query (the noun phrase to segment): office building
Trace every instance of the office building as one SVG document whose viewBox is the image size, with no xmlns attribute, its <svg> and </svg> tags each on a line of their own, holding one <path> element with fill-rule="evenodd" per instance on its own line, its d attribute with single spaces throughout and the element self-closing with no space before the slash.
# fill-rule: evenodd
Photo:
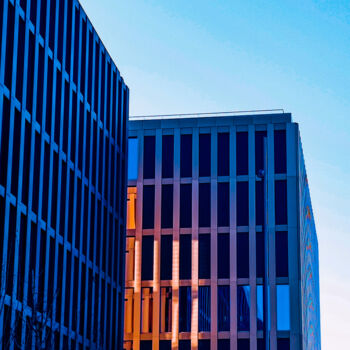
<svg viewBox="0 0 350 350">
<path fill-rule="evenodd" d="M 265 349 L 264 334 L 268 334 L 271 350 L 320 349 L 319 281 L 318 276 L 318 247 L 298 124 L 292 122 L 291 114 L 280 111 L 210 115 L 192 115 L 131 118 L 129 126 L 128 222 L 127 229 L 124 349 L 145 350 L 195 349 L 204 350 L 257 350 Z M 265 262 L 269 277 L 265 279 Z M 268 240 L 265 250 L 265 228 Z M 266 195 L 264 178 L 268 182 Z M 264 143 L 268 149 L 265 158 Z M 265 227 L 265 213 L 268 221 Z"/>
<path fill-rule="evenodd" d="M 1 0 L 0 5 L 0 235 L 0 348 L 19 348 L 92 349 L 122 349 L 123 331 L 123 298 L 125 227 L 126 219 L 126 151 L 129 91 L 118 70 L 77 0 Z"/>
</svg>

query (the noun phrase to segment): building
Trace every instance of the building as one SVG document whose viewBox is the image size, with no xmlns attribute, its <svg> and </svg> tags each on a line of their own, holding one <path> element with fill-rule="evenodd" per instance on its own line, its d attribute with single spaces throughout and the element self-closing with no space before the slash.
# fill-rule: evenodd
<svg viewBox="0 0 350 350">
<path fill-rule="evenodd" d="M 217 115 L 192 115 L 149 117 L 131 119 L 129 126 L 129 170 L 125 310 L 124 349 L 144 350 L 153 349 L 247 350 L 264 349 L 264 324 L 269 331 L 270 348 L 274 350 L 320 349 L 319 281 L 318 276 L 318 247 L 298 125 L 291 120 L 291 113 L 272 112 Z M 264 230 L 264 182 L 258 175 L 264 167 L 264 138 L 267 142 L 267 183 L 268 247 L 267 251 L 269 296 L 268 321 L 264 323 L 264 273 L 265 267 Z"/>
<path fill-rule="evenodd" d="M 123 296 L 126 207 L 126 149 L 129 91 L 118 70 L 77 0 L 2 0 L 0 4 L 0 257 L 0 348 L 29 348 L 31 343 L 36 348 L 78 349 L 96 348 L 117 349 L 122 347 L 123 331 Z"/>
</svg>

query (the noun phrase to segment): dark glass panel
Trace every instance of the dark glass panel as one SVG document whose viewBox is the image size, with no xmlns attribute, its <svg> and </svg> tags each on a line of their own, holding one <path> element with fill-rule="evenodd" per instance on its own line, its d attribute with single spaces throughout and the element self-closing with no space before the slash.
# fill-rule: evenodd
<svg viewBox="0 0 350 350">
<path fill-rule="evenodd" d="M 210 308 L 211 304 L 211 298 L 210 287 L 208 286 L 199 286 L 198 293 L 198 328 L 199 332 L 208 332 L 210 331 L 211 319 L 211 312 Z"/>
<path fill-rule="evenodd" d="M 144 147 L 143 168 L 143 175 L 145 179 L 151 179 L 155 177 L 155 136 L 145 136 L 144 139 Z"/>
<path fill-rule="evenodd" d="M 248 173 L 248 133 L 246 132 L 238 132 L 236 136 L 236 162 L 237 175 L 247 175 Z"/>
<path fill-rule="evenodd" d="M 187 234 L 185 235 L 180 235 L 180 279 L 191 279 L 192 263 L 191 265 L 192 258 L 191 260 L 192 252 L 192 236 Z"/>
<path fill-rule="evenodd" d="M 162 185 L 161 207 L 161 227 L 164 228 L 171 228 L 173 225 L 173 185 L 171 184 L 165 184 L 167 185 Z"/>
<path fill-rule="evenodd" d="M 264 247 L 264 233 L 260 232 L 257 232 L 256 235 L 256 271 L 257 277 L 262 278 L 264 277 L 265 266 Z"/>
<path fill-rule="evenodd" d="M 277 350 L 290 350 L 290 339 L 288 338 L 281 338 L 277 339 Z"/>
<path fill-rule="evenodd" d="M 256 225 L 263 225 L 264 223 L 264 181 L 256 181 L 255 191 L 256 209 Z"/>
<path fill-rule="evenodd" d="M 240 226 L 248 226 L 249 222 L 249 191 L 248 182 L 237 182 L 237 225 Z"/>
<path fill-rule="evenodd" d="M 171 340 L 160 340 L 159 343 L 159 350 L 171 350 Z"/>
<path fill-rule="evenodd" d="M 208 339 L 199 339 L 198 342 L 198 350 L 210 350 L 210 340 Z"/>
<path fill-rule="evenodd" d="M 218 259 L 218 278 L 229 278 L 230 276 L 230 251 L 229 234 L 224 233 L 226 234 L 218 234 L 218 255 L 217 253 Z"/>
<path fill-rule="evenodd" d="M 161 276 L 161 280 L 171 280 L 172 278 L 172 255 L 173 236 L 171 235 L 162 235 L 161 238 L 161 267 L 160 265 L 161 273 L 160 271 Z"/>
<path fill-rule="evenodd" d="M 151 186 L 144 186 L 143 189 L 143 229 L 149 229 L 154 228 L 154 201 L 155 189 L 153 185 L 149 185 Z"/>
<path fill-rule="evenodd" d="M 162 177 L 165 178 L 171 178 L 173 177 L 174 165 L 174 136 L 172 135 L 163 135 L 162 138 Z"/>
<path fill-rule="evenodd" d="M 199 211 L 199 227 L 210 227 L 211 221 L 211 197 L 210 188 L 211 184 L 209 183 L 200 183 L 199 186 L 199 201 L 198 205 Z"/>
<path fill-rule="evenodd" d="M 276 225 L 283 225 L 287 224 L 287 182 L 284 180 L 279 180 L 275 181 L 275 221 Z"/>
<path fill-rule="evenodd" d="M 191 348 L 191 341 L 189 340 L 179 340 L 179 350 L 190 350 Z"/>
<path fill-rule="evenodd" d="M 255 171 L 257 175 L 259 170 L 264 169 L 264 139 L 266 136 L 266 131 L 256 131 L 255 134 Z"/>
<path fill-rule="evenodd" d="M 209 279 L 210 277 L 210 234 L 200 234 L 199 237 L 199 278 L 202 279 Z"/>
<path fill-rule="evenodd" d="M 249 331 L 250 327 L 250 287 L 248 286 L 238 286 L 237 289 L 237 313 L 238 331 Z"/>
<path fill-rule="evenodd" d="M 211 175 L 211 135 L 209 134 L 200 134 L 199 137 L 199 176 L 203 177 L 207 177 Z"/>
<path fill-rule="evenodd" d="M 190 332 L 191 330 L 191 300 L 192 302 L 191 294 L 191 287 L 187 286 L 183 286 L 179 288 L 179 332 Z"/>
<path fill-rule="evenodd" d="M 141 279 L 144 280 L 152 280 L 153 278 L 153 261 L 154 241 L 154 237 L 152 236 L 148 236 L 148 235 L 142 237 L 142 250 Z"/>
<path fill-rule="evenodd" d="M 188 228 L 192 226 L 192 185 L 190 184 L 181 184 L 180 187 L 180 227 L 183 228 Z"/>
<path fill-rule="evenodd" d="M 218 192 L 217 213 L 217 223 L 219 227 L 222 226 L 229 226 L 230 222 L 230 207 L 229 194 L 230 196 L 229 187 L 229 183 L 218 183 Z"/>
<path fill-rule="evenodd" d="M 218 331 L 230 331 L 230 287 L 228 286 L 218 286 Z"/>
<path fill-rule="evenodd" d="M 230 339 L 218 339 L 218 350 L 230 350 Z"/>
<path fill-rule="evenodd" d="M 218 136 L 217 160 L 218 162 L 218 176 L 228 176 L 229 174 L 229 165 L 230 167 L 229 158 L 229 133 L 219 133 Z"/>
<path fill-rule="evenodd" d="M 0 161 L 0 184 L 6 187 L 7 178 L 8 162 L 9 145 L 10 123 L 10 101 L 4 97 L 3 102 L 3 113 L 2 117 L 1 138 Z"/>
<path fill-rule="evenodd" d="M 192 135 L 190 134 L 183 134 L 185 135 L 181 135 L 181 140 L 180 161 L 180 176 L 183 177 L 191 177 L 192 175 Z"/>
<path fill-rule="evenodd" d="M 277 231 L 276 234 L 275 241 L 276 263 L 276 277 L 288 277 L 288 232 L 281 232 Z"/>
<path fill-rule="evenodd" d="M 238 339 L 237 342 L 237 350 L 249 350 L 250 348 L 250 340 L 248 339 Z"/>
<path fill-rule="evenodd" d="M 160 304 L 160 331 L 161 333 L 166 332 L 171 332 L 172 324 L 172 288 L 170 287 L 161 287 Z"/>
<path fill-rule="evenodd" d="M 141 340 L 140 343 L 140 350 L 152 350 L 152 340 Z"/>
<path fill-rule="evenodd" d="M 286 131 L 284 130 L 275 130 L 274 133 L 274 161 L 275 173 L 286 173 Z"/>
<path fill-rule="evenodd" d="M 237 232 L 237 277 L 240 278 L 249 278 L 249 234 L 247 233 L 243 233 L 239 232 L 238 234 Z"/>
</svg>

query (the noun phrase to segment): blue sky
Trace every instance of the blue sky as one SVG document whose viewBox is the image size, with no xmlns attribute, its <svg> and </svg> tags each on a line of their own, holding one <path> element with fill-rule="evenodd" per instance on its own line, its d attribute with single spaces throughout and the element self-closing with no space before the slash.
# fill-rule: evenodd
<svg viewBox="0 0 350 350">
<path fill-rule="evenodd" d="M 319 240 L 321 279 L 322 344 L 324 349 L 347 349 L 350 323 L 350 219 L 350 0 L 284 1 L 186 0 L 131 0 L 127 1 L 105 0 L 80 0 L 83 6 L 121 72 L 131 91 L 130 115 L 283 108 L 293 114 L 293 118 L 300 126 Z"/>
</svg>

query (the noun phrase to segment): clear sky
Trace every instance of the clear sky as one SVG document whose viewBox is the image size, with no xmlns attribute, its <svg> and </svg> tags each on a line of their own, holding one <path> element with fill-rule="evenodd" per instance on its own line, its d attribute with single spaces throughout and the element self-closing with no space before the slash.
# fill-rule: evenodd
<svg viewBox="0 0 350 350">
<path fill-rule="evenodd" d="M 82 4 L 130 89 L 130 115 L 282 108 L 292 113 L 294 119 L 300 126 L 319 241 L 320 256 L 322 341 L 323 349 L 349 349 L 350 322 L 350 193 L 350 0 L 344 0 L 271 0 L 267 1 L 257 0 L 81 0 Z"/>
</svg>

